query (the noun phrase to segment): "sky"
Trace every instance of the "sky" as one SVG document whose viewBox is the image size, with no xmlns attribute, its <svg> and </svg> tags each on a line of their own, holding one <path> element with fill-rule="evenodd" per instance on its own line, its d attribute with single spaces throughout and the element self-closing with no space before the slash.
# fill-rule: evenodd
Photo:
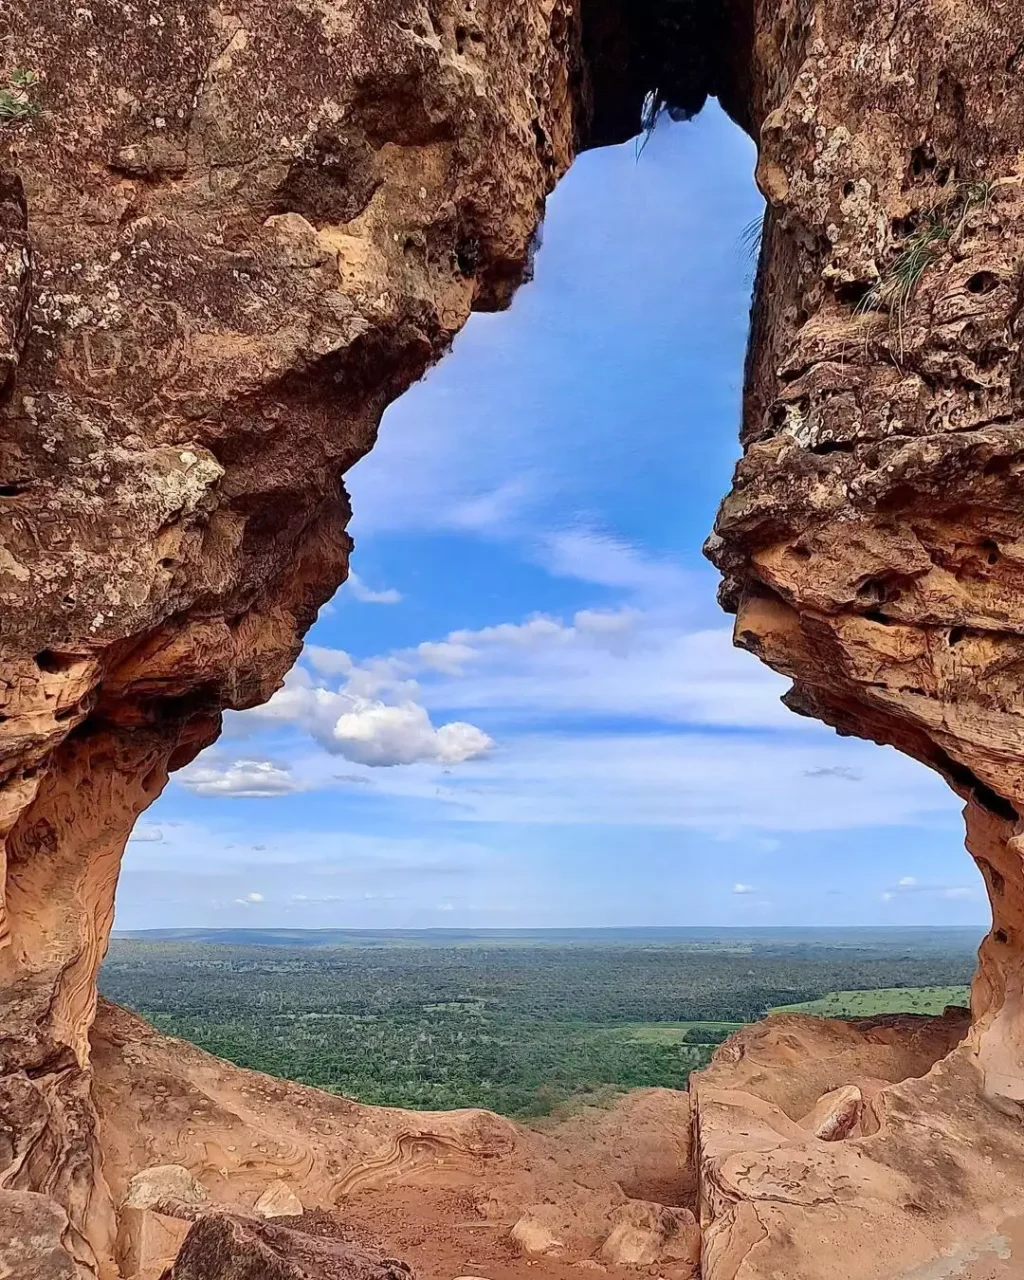
<svg viewBox="0 0 1024 1280">
<path fill-rule="evenodd" d="M 761 214 L 752 143 L 712 103 L 693 123 L 660 125 L 639 156 L 633 143 L 583 154 L 550 199 L 534 276 L 505 313 L 473 316 L 448 357 L 386 412 L 376 449 L 347 475 L 354 510 L 352 575 L 311 630 L 300 662 L 267 707 L 226 716 L 223 738 L 174 778 L 130 839 L 119 891 L 117 927 L 371 928 L 984 923 L 988 916 L 979 878 L 963 849 L 960 804 L 937 776 L 891 750 L 847 738 L 788 712 L 779 701 L 787 682 L 731 646 L 730 621 L 715 604 L 716 573 L 699 554 L 735 462 L 753 264 L 745 231 Z"/>
</svg>

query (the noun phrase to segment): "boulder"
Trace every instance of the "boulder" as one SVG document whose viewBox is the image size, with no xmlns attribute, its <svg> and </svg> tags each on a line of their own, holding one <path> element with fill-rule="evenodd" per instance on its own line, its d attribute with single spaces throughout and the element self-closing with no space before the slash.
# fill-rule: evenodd
<svg viewBox="0 0 1024 1280">
<path fill-rule="evenodd" d="M 286 1217 L 300 1217 L 304 1211 L 302 1203 L 290 1187 L 282 1180 L 278 1179 L 267 1187 L 257 1200 L 253 1209 L 254 1215 L 266 1219 Z"/>
<path fill-rule="evenodd" d="M 404 1262 L 383 1258 L 339 1239 L 284 1227 L 264 1220 L 217 1212 L 205 1214 L 192 1225 L 173 1266 L 167 1274 L 167 1280 L 412 1280 L 412 1269 Z"/>
<path fill-rule="evenodd" d="M 550 1227 L 537 1215 L 528 1213 L 521 1216 L 511 1229 L 510 1236 L 513 1241 L 523 1253 L 535 1255 L 557 1254 L 563 1252 L 564 1243 L 556 1237 Z"/>
<path fill-rule="evenodd" d="M 822 1095 L 808 1114 L 800 1120 L 800 1126 L 823 1141 L 837 1141 L 849 1137 L 859 1126 L 864 1100 L 860 1089 L 854 1085 L 847 1085 L 830 1091 Z"/>
<path fill-rule="evenodd" d="M 695 1268 L 700 1261 L 700 1232 L 693 1213 L 687 1209 L 634 1200 L 615 1210 L 611 1216 L 612 1226 L 600 1249 L 601 1259 L 613 1265 L 639 1266 L 665 1262 L 680 1263 Z"/>
<path fill-rule="evenodd" d="M 191 1226 L 190 1219 L 159 1213 L 149 1208 L 123 1207 L 118 1219 L 117 1252 L 118 1263 L 124 1280 L 159 1280 L 166 1268 L 172 1265 Z"/>
<path fill-rule="evenodd" d="M 165 1211 L 176 1206 L 194 1210 L 204 1205 L 208 1198 L 206 1188 L 183 1166 L 174 1164 L 149 1167 L 135 1174 L 129 1182 L 127 1191 L 122 1203 L 122 1209 L 161 1209 Z"/>
</svg>

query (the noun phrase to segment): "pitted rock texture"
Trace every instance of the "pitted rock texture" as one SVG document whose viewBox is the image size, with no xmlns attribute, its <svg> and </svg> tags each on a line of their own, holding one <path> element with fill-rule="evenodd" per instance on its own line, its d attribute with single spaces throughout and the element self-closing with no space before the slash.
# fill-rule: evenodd
<svg viewBox="0 0 1024 1280">
<path fill-rule="evenodd" d="M 1024 874 L 1020 854 L 1024 792 L 1024 556 L 1024 383 L 1021 378 L 1021 261 L 1024 248 L 1024 105 L 1019 82 L 1024 24 L 1019 4 L 996 0 L 966 6 L 793 2 L 756 7 L 752 83 L 759 140 L 758 181 L 768 201 L 747 370 L 742 457 L 707 550 L 725 574 L 722 602 L 737 614 L 736 641 L 794 680 L 789 705 L 847 732 L 893 745 L 940 771 L 967 802 L 968 845 L 988 886 L 994 917 L 972 992 L 973 1025 L 963 1045 L 924 1077 L 882 1092 L 876 1136 L 821 1148 L 788 1144 L 789 1175 L 750 1168 L 721 1195 L 699 1101 L 706 1277 L 814 1276 L 812 1231 L 834 1221 L 830 1243 L 849 1276 L 906 1275 L 946 1274 L 1007 1277 L 1019 1271 L 1024 1198 L 1006 1172 L 1021 1155 L 1013 1143 L 1024 1102 Z M 898 1170 L 896 1182 L 861 1183 L 869 1152 L 878 1169 Z M 816 1193 L 809 1168 L 822 1160 L 832 1171 Z M 988 1150 L 989 1175 L 972 1164 L 970 1147 Z"/>
<path fill-rule="evenodd" d="M 81 1275 L 113 1275 L 114 1221 L 96 1149 L 87 1068 L 96 972 L 109 933 L 119 861 L 133 822 L 177 769 L 217 735 L 221 710 L 265 701 L 291 664 L 317 609 L 347 574 L 345 469 L 371 447 L 383 408 L 444 351 L 473 308 L 502 308 L 527 272 L 545 195 L 572 158 L 577 126 L 571 85 L 582 82 L 577 14 L 567 0 L 512 5 L 441 0 L 163 0 L 157 2 L 14 0 L 0 14 L 2 58 L 38 74 L 37 115 L 0 128 L 0 641 L 0 1126 L 12 1139 L 0 1162 L 0 1185 L 49 1193 L 66 1213 L 65 1243 Z"/>
<path fill-rule="evenodd" d="M 758 180 L 768 200 L 748 368 L 741 463 L 710 543 L 741 642 L 795 681 L 790 704 L 845 731 L 892 744 L 939 770 L 967 801 L 968 843 L 987 881 L 995 916 L 973 991 L 973 1025 L 964 1042 L 920 1075 L 886 1077 L 878 1091 L 837 1074 L 789 1118 L 784 1154 L 723 1172 L 708 1082 L 696 1091 L 705 1280 L 803 1280 L 828 1274 L 809 1242 L 841 1201 L 828 1255 L 846 1280 L 941 1257 L 973 1280 L 1013 1239 L 1022 1194 L 1009 1176 L 1024 1099 L 1024 919 L 1022 717 L 1024 431 L 1020 342 L 1024 224 L 1024 23 L 1017 0 L 735 3 L 658 2 L 445 0 L 11 0 L 0 15 L 3 57 L 38 74 L 39 114 L 0 129 L 0 1126 L 0 1212 L 40 1212 L 38 1239 L 54 1276 L 114 1277 L 116 1150 L 136 1139 L 104 1130 L 108 1160 L 101 1170 L 88 1038 L 121 855 L 132 824 L 177 769 L 218 734 L 220 711 L 266 700 L 294 659 L 304 631 L 347 572 L 345 470 L 371 447 L 383 408 L 442 354 L 472 308 L 501 308 L 527 273 L 544 198 L 581 143 L 626 136 L 646 85 L 686 114 L 715 90 L 759 142 Z M 420 1131 L 396 1131 L 353 1176 L 372 1182 L 416 1161 Z M 561 1242 L 571 1227 L 553 1198 L 514 1205 Z M 942 1153 L 980 1135 L 989 1176 Z M 813 1039 L 764 1069 L 799 1074 Z M 911 1159 L 946 1170 L 916 1195 Z M 0 1261 L 17 1275 L 26 1236 L 15 1231 Z M 192 1159 L 153 1140 L 146 1164 Z M 864 1153 L 892 1179 L 857 1181 Z M 871 1206 L 883 1204 L 889 1226 L 870 1239 Z M 627 1199 L 673 1205 L 636 1189 Z"/>
</svg>

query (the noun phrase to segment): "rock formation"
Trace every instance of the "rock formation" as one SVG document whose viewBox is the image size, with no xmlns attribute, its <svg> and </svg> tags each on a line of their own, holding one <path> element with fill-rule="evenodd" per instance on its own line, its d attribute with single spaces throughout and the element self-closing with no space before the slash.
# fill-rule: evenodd
<svg viewBox="0 0 1024 1280">
<path fill-rule="evenodd" d="M 545 194 L 572 158 L 579 33 L 569 4 L 463 6 L 410 0 L 250 0 L 240 5 L 171 0 L 153 5 L 16 0 L 0 16 L 3 58 L 38 75 L 36 113 L 0 132 L 0 257 L 3 287 L 0 366 L 6 389 L 0 457 L 0 604 L 4 665 L 0 699 L 0 885 L 0 1131 L 10 1135 L 2 1185 L 48 1193 L 69 1215 L 64 1241 L 85 1276 L 109 1269 L 115 1228 L 95 1146 L 88 1074 L 88 1035 L 122 850 L 134 821 L 176 769 L 216 736 L 221 710 L 265 701 L 296 657 L 303 633 L 347 573 L 347 503 L 340 475 L 371 446 L 383 408 L 443 352 L 472 309 L 502 307 L 526 272 Z"/>
<path fill-rule="evenodd" d="M 769 1074 L 816 1050 L 810 1030 L 791 1055 L 770 1027 L 726 1051 L 696 1091 L 706 1278 L 818 1276 L 822 1205 L 839 1204 L 832 1246 L 848 1277 L 876 1275 L 879 1250 L 908 1269 L 942 1250 L 998 1258 L 1024 1209 L 1010 1173 L 1024 1092 L 1024 879 L 1020 850 L 1024 427 L 1020 346 L 1024 33 L 1017 0 L 971 4 L 793 0 L 696 4 L 686 0 L 247 0 L 9 1 L 0 17 L 4 68 L 17 109 L 0 123 L 0 850 L 0 1221 L 11 1223 L 8 1269 L 24 1268 L 26 1214 L 36 1205 L 48 1275 L 114 1276 L 116 1224 L 98 1147 L 88 1040 L 121 854 L 133 823 L 175 770 L 217 735 L 220 712 L 266 700 L 296 656 L 303 633 L 347 570 L 345 471 L 371 446 L 383 408 L 442 354 L 472 308 L 502 308 L 527 272 L 544 197 L 580 147 L 628 137 L 649 90 L 686 115 L 714 91 L 759 143 L 758 179 L 768 201 L 747 377 L 743 458 L 710 544 L 742 644 L 794 679 L 793 708 L 903 750 L 939 770 L 967 801 L 968 843 L 989 885 L 995 924 L 983 948 L 967 1040 L 899 1078 L 863 1066 L 861 1080 L 815 1078 L 816 1094 L 785 1104 L 729 1072 L 759 1053 Z M 723 1092 L 779 1133 L 747 1163 L 729 1136 Z M 968 1139 L 991 1162 L 991 1178 L 949 1147 Z M 894 1176 L 857 1181 L 865 1158 Z M 938 1171 L 920 1194 L 910 1163 Z"/>
<path fill-rule="evenodd" d="M 1024 102 L 1018 89 L 1024 30 L 1018 5 L 992 0 L 957 11 L 930 2 L 919 6 L 797 3 L 758 13 L 752 89 L 759 144 L 758 181 L 769 202 L 758 281 L 743 423 L 744 454 L 707 551 L 724 572 L 722 603 L 737 614 L 736 641 L 793 679 L 790 707 L 854 734 L 894 745 L 939 771 L 966 801 L 967 841 L 988 887 L 994 918 L 972 991 L 973 1024 L 966 1040 L 927 1076 L 883 1094 L 881 1133 L 854 1146 L 833 1148 L 825 1172 L 813 1151 L 768 1158 L 705 1202 L 706 1252 L 734 1250 L 736 1261 L 710 1261 L 711 1276 L 767 1276 L 766 1259 L 812 1250 L 823 1223 L 807 1206 L 835 1199 L 835 1239 L 848 1277 L 874 1275 L 880 1259 L 907 1272 L 944 1252 L 961 1269 L 979 1258 L 977 1275 L 1016 1274 L 1024 1206 L 1012 1169 L 1022 1156 L 1014 1138 L 1024 1102 L 1024 878 L 1018 836 L 1024 805 L 1024 605 L 1020 552 L 1024 432 L 1021 332 L 1021 250 L 1024 243 Z M 1016 1236 L 1016 1263 L 999 1259 Z M 983 1149 L 989 1172 L 980 1177 L 976 1160 Z"/>
<path fill-rule="evenodd" d="M 285 1228 L 331 1230 L 334 1210 L 351 1241 L 376 1246 L 410 1262 L 420 1280 L 445 1280 L 471 1269 L 487 1280 L 511 1280 L 528 1263 L 537 1280 L 579 1280 L 575 1263 L 598 1258 L 623 1280 L 630 1257 L 639 1255 L 674 1280 L 692 1280 L 695 1193 L 689 1095 L 657 1088 L 630 1093 L 612 1109 L 581 1114 L 549 1131 L 529 1130 L 484 1111 L 426 1113 L 368 1106 L 236 1067 L 183 1042 L 168 1039 L 125 1010 L 102 1002 L 93 1033 L 93 1068 L 104 1168 L 116 1204 L 138 1198 L 139 1186 L 166 1193 L 168 1168 L 186 1164 L 215 1207 L 234 1215 L 255 1216 L 269 1189 L 284 1184 L 307 1211 L 302 1220 L 278 1219 Z M 144 1211 L 188 1212 L 162 1199 Z M 137 1171 L 163 1165 L 165 1172 L 139 1178 Z M 176 1180 L 177 1195 L 187 1194 L 193 1183 Z"/>
</svg>

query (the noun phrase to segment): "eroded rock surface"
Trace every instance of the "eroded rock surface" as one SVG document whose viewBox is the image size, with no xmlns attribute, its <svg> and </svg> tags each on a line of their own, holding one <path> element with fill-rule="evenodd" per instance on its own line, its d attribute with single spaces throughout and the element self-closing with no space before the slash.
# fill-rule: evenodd
<svg viewBox="0 0 1024 1280">
<path fill-rule="evenodd" d="M 219 1213 L 205 1216 L 192 1227 L 170 1272 L 169 1280 L 410 1280 L 414 1273 L 407 1265 L 395 1260 L 382 1259 L 356 1246 L 257 1220 Z"/>
<path fill-rule="evenodd" d="M 502 308 L 527 271 L 545 194 L 571 160 L 576 129 L 571 87 L 581 80 L 578 19 L 567 0 L 514 5 L 401 0 L 258 0 L 69 5 L 60 0 L 13 0 L 0 15 L 4 65 L 36 72 L 39 113 L 0 130 L 0 621 L 0 1125 L 13 1144 L 0 1160 L 2 1185 L 46 1192 L 67 1212 L 65 1243 L 82 1275 L 113 1274 L 114 1220 L 95 1145 L 87 1066 L 97 967 L 109 933 L 119 861 L 132 824 L 176 769 L 216 736 L 221 710 L 265 701 L 295 658 L 304 631 L 347 573 L 347 502 L 340 475 L 372 445 L 383 407 L 442 354 L 473 308 Z"/>
<path fill-rule="evenodd" d="M 794 680 L 789 705 L 840 729 L 898 747 L 941 772 L 965 801 L 969 845 L 989 889 L 994 919 L 972 992 L 974 1023 L 965 1042 L 924 1076 L 882 1090 L 871 1105 L 879 1132 L 824 1146 L 759 1137 L 741 1158 L 742 1141 L 724 1135 L 751 1104 L 745 1090 L 731 1120 L 720 1112 L 722 1083 L 697 1087 L 707 1277 L 817 1277 L 830 1251 L 849 1277 L 950 1275 L 1011 1276 L 1023 1266 L 1018 1227 L 1024 1201 L 1012 1178 L 1024 1086 L 1024 881 L 1019 846 L 1024 798 L 1024 604 L 1021 549 L 1024 464 L 1024 383 L 1021 379 L 1021 252 L 1024 245 L 1024 104 L 1018 83 L 1024 34 L 1019 4 L 992 0 L 968 6 L 794 2 L 757 8 L 753 88 L 759 140 L 758 181 L 769 202 L 748 365 L 741 462 L 707 550 L 726 575 L 721 600 L 737 614 L 736 640 Z M 761 1104 L 751 1137 L 776 1123 Z M 715 1148 L 735 1143 L 726 1171 Z"/>
<path fill-rule="evenodd" d="M 265 701 L 295 657 L 305 629 L 347 572 L 345 469 L 371 447 L 383 407 L 441 355 L 472 309 L 503 307 L 527 272 L 544 197 L 582 143 L 625 137 L 648 87 L 690 112 L 715 90 L 759 142 L 758 180 L 769 201 L 747 378 L 743 456 L 710 545 L 742 643 L 794 679 L 793 708 L 908 752 L 941 772 L 967 801 L 968 840 L 994 904 L 966 1038 L 917 1067 L 952 1024 L 829 1031 L 851 1050 L 820 1079 L 816 1033 L 751 1032 L 723 1051 L 695 1093 L 705 1280 L 866 1280 L 896 1266 L 917 1280 L 934 1261 L 977 1280 L 1019 1263 L 1018 1130 L 1024 1098 L 1024 871 L 1021 858 L 1024 523 L 1020 265 L 1024 243 L 1024 29 L 1017 0 L 677 4 L 604 0 L 244 0 L 240 3 L 12 0 L 0 15 L 4 59 L 38 74 L 39 113 L 0 128 L 0 1130 L 0 1214 L 39 1212 L 39 1274 L 105 1280 L 116 1273 L 114 1203 L 139 1168 L 172 1161 L 245 1194 L 246 1213 L 274 1177 L 291 1177 L 305 1206 L 315 1185 L 352 1198 L 441 1160 L 473 1170 L 518 1148 L 523 1135 L 497 1118 L 425 1123 L 288 1091 L 284 1130 L 244 1104 L 248 1085 L 178 1049 L 161 1102 L 130 1065 L 165 1051 L 112 1016 L 95 1041 L 125 1096 L 101 1096 L 106 1167 L 100 1168 L 89 1037 L 121 854 L 132 824 L 175 770 L 217 735 L 221 710 Z M 495 1180 L 486 1203 L 505 1233 L 530 1214 L 564 1247 L 600 1251 L 623 1199 L 686 1208 L 668 1193 L 619 1186 L 545 1147 L 540 1183 Z M 586 1221 L 544 1179 L 597 1178 Z M 238 1140 L 212 1139 L 197 1170 L 193 1143 L 210 1115 Z M 24 1271 L 25 1235 L 15 1223 L 0 1258 Z M 232 1151 L 260 1137 L 266 1162 L 236 1167 Z"/>
<path fill-rule="evenodd" d="M 210 1192 L 208 1206 L 250 1216 L 268 1189 L 284 1183 L 310 1213 L 333 1215 L 352 1239 L 409 1261 L 421 1280 L 480 1274 L 491 1280 L 515 1280 L 528 1263 L 535 1280 L 579 1280 L 579 1264 L 589 1262 L 618 1280 L 634 1276 L 624 1250 L 632 1246 L 671 1280 L 690 1280 L 696 1186 L 692 1159 L 690 1101 L 687 1093 L 656 1088 L 630 1094 L 610 1110 L 591 1110 L 539 1132 L 479 1110 L 431 1113 L 372 1107 L 233 1066 L 191 1045 L 162 1036 L 134 1015 L 103 1002 L 93 1033 L 93 1060 L 104 1170 L 117 1199 L 141 1168 L 179 1162 Z M 514 1229 L 524 1220 L 540 1225 L 558 1248 L 525 1250 Z"/>
</svg>

